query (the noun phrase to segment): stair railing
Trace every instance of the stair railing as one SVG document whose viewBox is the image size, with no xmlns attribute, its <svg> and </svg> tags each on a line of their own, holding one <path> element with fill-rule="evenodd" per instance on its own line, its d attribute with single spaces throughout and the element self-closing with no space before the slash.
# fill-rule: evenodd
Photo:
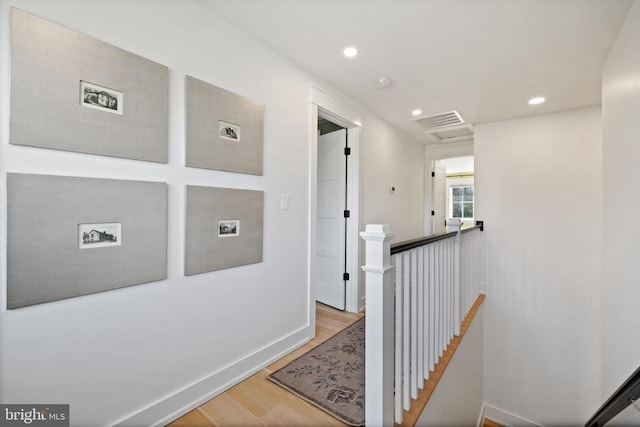
<svg viewBox="0 0 640 427">
<path fill-rule="evenodd" d="M 366 302 L 365 391 L 365 419 L 368 426 L 388 426 L 402 423 L 403 413 L 411 408 L 411 400 L 415 398 L 454 336 L 459 335 L 462 322 L 481 291 L 481 240 L 482 222 L 478 221 L 476 226 L 463 230 L 450 224 L 451 232 L 408 241 L 391 246 L 392 233 L 388 225 L 370 224 L 361 235 L 366 243 L 366 264 L 363 268 L 366 274 Z"/>
</svg>

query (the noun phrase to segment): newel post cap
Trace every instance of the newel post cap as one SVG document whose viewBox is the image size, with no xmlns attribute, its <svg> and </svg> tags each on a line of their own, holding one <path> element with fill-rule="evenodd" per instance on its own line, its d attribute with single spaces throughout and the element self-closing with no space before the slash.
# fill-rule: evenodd
<svg viewBox="0 0 640 427">
<path fill-rule="evenodd" d="M 390 233 L 391 231 L 390 225 L 386 224 L 367 224 L 365 230 L 365 232 L 370 233 Z"/>
<path fill-rule="evenodd" d="M 381 240 L 379 239 L 387 240 L 394 236 L 391 232 L 391 226 L 387 224 L 367 224 L 364 232 L 361 232 L 360 235 L 364 240 Z"/>
</svg>

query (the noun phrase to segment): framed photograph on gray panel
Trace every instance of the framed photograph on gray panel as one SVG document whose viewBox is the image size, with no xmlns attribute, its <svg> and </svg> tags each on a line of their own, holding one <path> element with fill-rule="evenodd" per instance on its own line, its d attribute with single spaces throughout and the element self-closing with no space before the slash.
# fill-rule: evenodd
<svg viewBox="0 0 640 427">
<path fill-rule="evenodd" d="M 249 99 L 186 75 L 186 166 L 258 175 L 263 174 L 263 146 L 264 106 L 256 103 Z"/>
<path fill-rule="evenodd" d="M 263 191 L 258 191 L 196 186 L 187 186 L 185 261 L 185 275 L 191 275 L 244 265 L 262 262 L 263 246 Z"/>
<path fill-rule="evenodd" d="M 12 12 L 12 40 L 10 142 L 14 144 L 165 163 L 168 158 L 168 68 L 139 56 L 13 7 Z"/>
<path fill-rule="evenodd" d="M 7 283 L 7 308 L 12 309 L 166 279 L 167 270 L 167 188 L 166 183 L 9 173 L 7 179 L 8 200 Z"/>
</svg>

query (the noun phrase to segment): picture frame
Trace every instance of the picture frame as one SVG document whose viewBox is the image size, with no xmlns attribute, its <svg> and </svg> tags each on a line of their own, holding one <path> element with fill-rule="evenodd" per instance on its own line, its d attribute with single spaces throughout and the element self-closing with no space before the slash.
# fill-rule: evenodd
<svg viewBox="0 0 640 427">
<path fill-rule="evenodd" d="M 241 130 L 240 126 L 220 120 L 219 123 L 219 137 L 223 139 L 229 140 L 231 141 L 240 142 L 240 130 Z"/>
<path fill-rule="evenodd" d="M 186 189 L 185 273 L 187 276 L 247 265 L 262 262 L 263 252 L 263 221 L 264 195 L 262 191 L 188 185 Z"/>
<path fill-rule="evenodd" d="M 104 42 L 16 8 L 11 9 L 11 65 L 10 144 L 162 163 L 168 162 L 169 80 L 168 67 Z"/>
<path fill-rule="evenodd" d="M 7 173 L 7 309 L 13 309 L 127 287 L 167 279 L 167 184 L 162 182 L 154 182 L 14 173 Z M 102 239 L 98 235 L 95 242 L 83 241 L 84 234 L 93 230 L 103 234 Z"/>
<path fill-rule="evenodd" d="M 240 220 L 218 220 L 218 237 L 236 237 L 240 235 Z"/>
<path fill-rule="evenodd" d="M 118 246 L 122 245 L 122 223 L 90 223 L 88 224 L 78 224 L 78 248 L 82 250 L 85 249 L 91 249 L 103 247 Z"/>
<path fill-rule="evenodd" d="M 190 76 L 185 76 L 186 126 L 185 130 L 186 144 L 185 166 L 257 175 L 263 175 L 263 150 L 264 116 L 265 107 L 245 97 Z"/>
<path fill-rule="evenodd" d="M 123 93 L 119 91 L 95 84 L 80 80 L 80 104 L 84 107 L 121 115 L 123 114 L 124 105 L 123 98 Z"/>
</svg>

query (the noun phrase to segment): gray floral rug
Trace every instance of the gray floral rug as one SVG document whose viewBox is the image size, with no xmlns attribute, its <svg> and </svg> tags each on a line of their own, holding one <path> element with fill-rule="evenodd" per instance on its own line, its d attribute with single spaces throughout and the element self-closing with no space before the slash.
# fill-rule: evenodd
<svg viewBox="0 0 640 427">
<path fill-rule="evenodd" d="M 365 376 L 364 361 L 365 339 L 365 319 L 363 318 L 277 371 L 268 376 L 269 379 L 320 408 L 349 425 L 364 426 L 364 380 Z"/>
</svg>

